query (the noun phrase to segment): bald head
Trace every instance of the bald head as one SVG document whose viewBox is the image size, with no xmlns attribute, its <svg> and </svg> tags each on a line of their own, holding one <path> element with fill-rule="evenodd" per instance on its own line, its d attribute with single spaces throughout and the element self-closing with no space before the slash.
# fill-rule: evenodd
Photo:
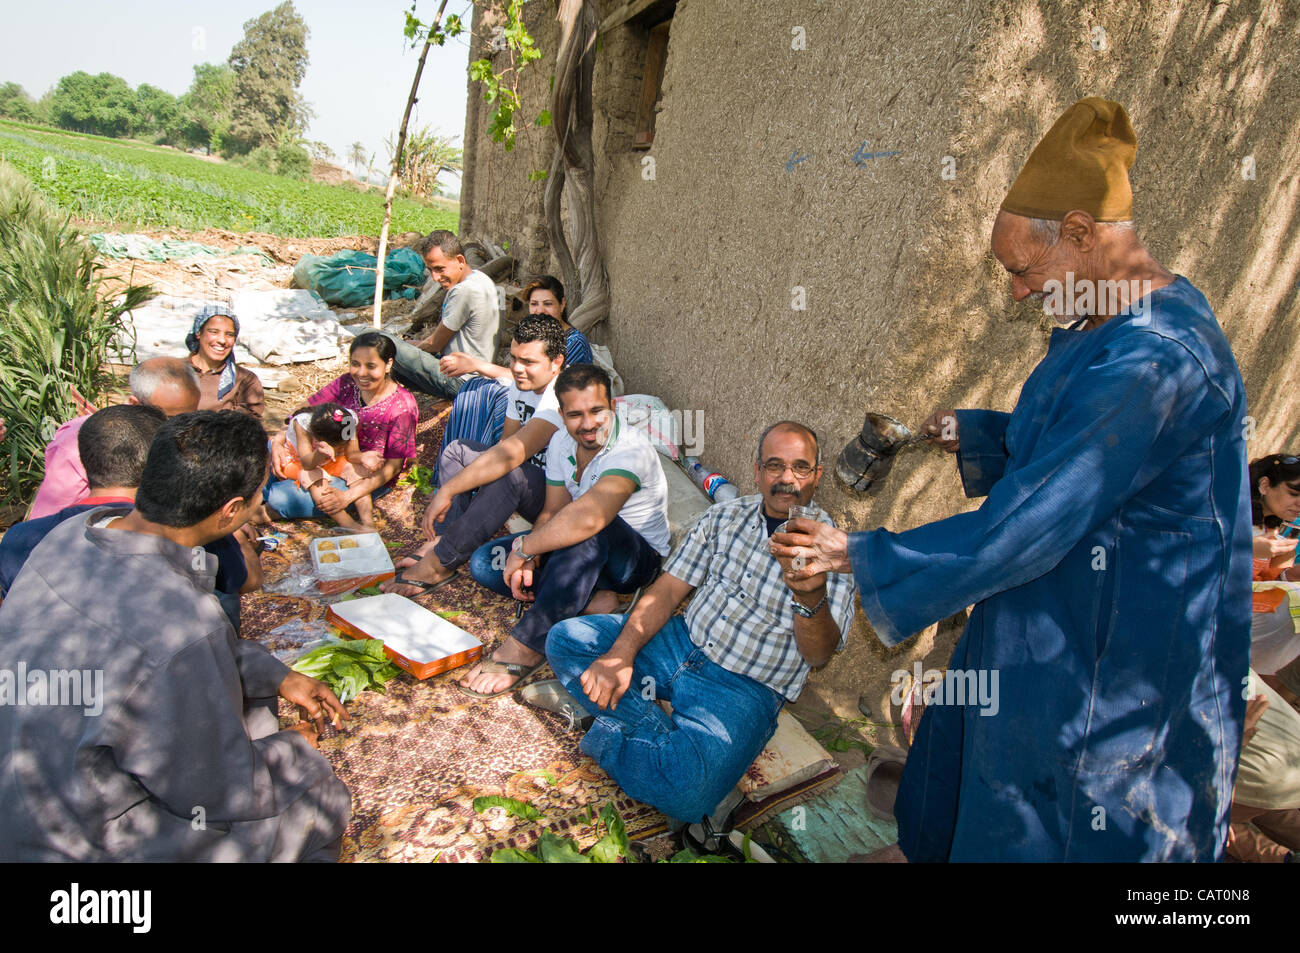
<svg viewBox="0 0 1300 953">
<path fill-rule="evenodd" d="M 130 402 L 158 408 L 169 417 L 196 411 L 200 400 L 200 387 L 197 373 L 189 363 L 181 359 L 166 357 L 154 357 L 146 360 L 135 366 L 131 372 L 129 381 L 131 394 Z"/>
</svg>

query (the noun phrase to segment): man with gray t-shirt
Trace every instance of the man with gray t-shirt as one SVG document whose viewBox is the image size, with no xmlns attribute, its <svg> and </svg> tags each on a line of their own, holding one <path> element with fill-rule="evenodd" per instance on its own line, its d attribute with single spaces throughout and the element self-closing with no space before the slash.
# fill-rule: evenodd
<svg viewBox="0 0 1300 953">
<path fill-rule="evenodd" d="M 463 383 L 473 375 L 451 376 L 444 371 L 439 354 L 462 352 L 489 363 L 493 361 L 500 314 L 496 285 L 487 275 L 468 266 L 459 239 L 449 230 L 435 230 L 426 239 L 423 258 L 432 276 L 447 291 L 443 301 L 440 322 L 432 334 L 416 345 L 384 332 L 396 345 L 397 353 L 393 369 L 394 379 L 409 389 L 449 400 L 453 399 Z"/>
</svg>

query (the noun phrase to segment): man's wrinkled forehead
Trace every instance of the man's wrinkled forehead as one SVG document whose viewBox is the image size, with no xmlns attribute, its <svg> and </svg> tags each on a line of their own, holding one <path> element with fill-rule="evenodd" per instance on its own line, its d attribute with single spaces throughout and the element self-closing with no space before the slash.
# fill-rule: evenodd
<svg viewBox="0 0 1300 953">
<path fill-rule="evenodd" d="M 804 430 L 792 427 L 775 428 L 764 438 L 760 453 L 760 462 L 765 463 L 772 460 L 778 460 L 795 464 L 804 463 L 815 466 L 817 461 L 817 449 L 813 438 Z M 795 459 L 786 459 L 793 454 Z M 792 441 L 798 441 L 797 447 Z"/>
<path fill-rule="evenodd" d="M 1041 250 L 1034 241 L 1028 219 L 1002 211 L 996 217 L 990 236 L 991 251 L 1002 266 L 1013 275 L 1021 274 L 1031 266 L 1035 252 Z"/>
</svg>

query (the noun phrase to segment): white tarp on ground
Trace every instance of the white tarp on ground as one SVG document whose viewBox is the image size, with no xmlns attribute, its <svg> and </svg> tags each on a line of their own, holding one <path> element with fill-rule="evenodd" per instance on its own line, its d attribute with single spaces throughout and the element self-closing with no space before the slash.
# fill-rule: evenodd
<svg viewBox="0 0 1300 953">
<path fill-rule="evenodd" d="M 277 289 L 269 291 L 250 291 L 235 293 L 228 304 L 240 322 L 240 334 L 234 357 L 240 364 L 261 362 L 278 365 L 336 359 L 355 333 L 340 325 L 335 315 L 315 293 L 303 290 Z M 215 302 L 205 298 L 161 295 L 152 299 L 129 314 L 135 332 L 137 361 L 154 356 L 184 356 L 187 352 L 184 341 L 200 308 Z"/>
</svg>

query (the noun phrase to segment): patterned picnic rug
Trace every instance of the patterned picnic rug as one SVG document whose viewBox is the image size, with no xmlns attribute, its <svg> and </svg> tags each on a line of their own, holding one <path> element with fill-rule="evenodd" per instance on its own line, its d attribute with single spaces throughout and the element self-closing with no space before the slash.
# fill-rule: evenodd
<svg viewBox="0 0 1300 953">
<path fill-rule="evenodd" d="M 419 682 L 405 673 L 387 684 L 387 695 L 366 692 L 347 705 L 352 718 L 340 731 L 328 726 L 319 746 L 353 794 L 353 817 L 342 844 L 344 861 L 483 861 L 498 847 L 533 848 L 543 828 L 577 839 L 584 848 L 598 839 L 594 818 L 604 804 L 614 803 L 634 840 L 666 830 L 666 819 L 654 809 L 631 799 L 590 759 L 577 750 L 580 737 L 563 718 L 518 703 L 510 693 L 489 701 L 468 698 L 454 685 L 464 668 Z M 480 587 L 463 571 L 455 581 L 415 600 L 429 609 L 458 611 L 455 623 L 483 640 L 485 657 L 507 636 L 514 621 L 514 602 Z M 321 599 L 257 593 L 242 598 L 242 636 L 279 648 L 267 634 L 287 621 L 323 619 L 327 606 Z M 419 524 L 424 502 L 412 487 L 399 487 L 375 504 L 384 540 L 399 543 L 395 560 L 423 542 Z M 305 559 L 308 541 L 332 529 L 331 521 L 283 521 L 275 525 L 291 535 L 276 551 L 262 556 L 268 585 L 283 577 L 294 561 Z M 450 405 L 421 400 L 419 464 L 433 465 Z M 543 813 L 541 821 L 525 821 L 494 807 L 480 816 L 471 807 L 474 798 L 500 794 L 528 802 Z M 291 707 L 282 701 L 281 717 L 288 722 Z M 545 667 L 528 680 L 552 677 Z"/>
</svg>

